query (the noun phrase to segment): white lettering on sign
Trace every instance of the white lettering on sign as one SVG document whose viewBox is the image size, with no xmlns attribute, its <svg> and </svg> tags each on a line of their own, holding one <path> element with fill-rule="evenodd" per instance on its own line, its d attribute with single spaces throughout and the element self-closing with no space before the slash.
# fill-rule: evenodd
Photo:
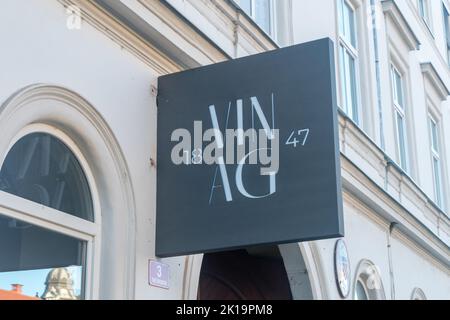
<svg viewBox="0 0 450 320">
<path fill-rule="evenodd" d="M 249 154 L 238 156 L 239 160 L 238 166 L 236 172 L 235 182 L 239 192 L 245 197 L 253 199 L 268 197 L 276 192 L 276 175 L 278 171 L 278 159 L 276 159 L 276 168 L 268 168 L 262 169 L 262 175 L 269 176 L 269 184 L 270 190 L 268 194 L 256 196 L 249 193 L 244 186 L 242 178 L 242 170 L 248 157 L 257 152 L 264 150 L 272 150 L 269 148 L 262 148 L 254 150 L 250 150 Z M 274 96 L 272 92 L 271 96 L 272 100 L 271 112 L 272 118 L 272 128 L 271 128 L 258 100 L 257 97 L 250 97 L 252 127 L 255 128 L 255 112 L 265 132 L 266 137 L 270 140 L 276 139 L 275 120 L 275 111 Z M 213 194 L 216 188 L 222 187 L 224 191 L 226 201 L 229 202 L 233 201 L 228 175 L 223 156 L 218 159 L 218 168 L 214 175 L 210 195 L 210 205 L 212 201 Z M 237 137 L 238 145 L 244 145 L 244 115 L 243 100 L 239 98 L 236 102 L 237 118 Z M 210 105 L 209 109 L 218 148 L 221 149 L 224 145 L 217 115 L 214 105 Z M 222 180 L 221 186 L 216 184 L 218 170 Z M 228 126 L 228 119 L 232 102 L 230 102 L 225 129 L 226 130 Z M 277 147 L 274 153 L 278 156 L 278 144 L 273 145 Z"/>
<path fill-rule="evenodd" d="M 149 283 L 150 285 L 166 289 L 169 289 L 169 265 L 161 263 L 156 261 L 150 260 L 149 263 Z"/>
<path fill-rule="evenodd" d="M 175 129 L 171 135 L 171 140 L 180 142 L 172 148 L 171 157 L 174 164 L 195 165 L 216 165 L 212 178 L 209 196 L 209 202 L 211 206 L 215 194 L 222 192 L 226 202 L 232 202 L 235 195 L 251 199 L 259 199 L 273 196 L 277 191 L 277 176 L 279 168 L 279 148 L 280 130 L 276 128 L 275 121 L 276 108 L 274 92 L 270 94 L 271 100 L 266 102 L 265 113 L 258 97 L 254 96 L 244 99 L 238 99 L 229 102 L 223 119 L 219 119 L 215 105 L 209 105 L 209 115 L 212 127 L 203 132 L 203 121 L 194 121 L 193 137 L 188 129 L 182 128 Z M 292 130 L 286 140 L 285 145 L 294 149 L 305 146 L 310 134 L 310 128 L 298 129 Z M 267 185 L 266 190 L 256 192 L 248 181 L 256 178 L 245 173 L 250 168 L 246 165 L 255 165 L 260 164 L 261 184 Z M 230 128 L 230 115 L 235 112 L 236 122 L 236 129 Z M 229 176 L 229 165 L 236 164 L 234 178 L 232 172 Z M 203 150 L 203 142 L 209 143 Z M 233 194 L 233 185 L 238 190 Z M 245 129 L 245 124 L 251 127 Z"/>
</svg>

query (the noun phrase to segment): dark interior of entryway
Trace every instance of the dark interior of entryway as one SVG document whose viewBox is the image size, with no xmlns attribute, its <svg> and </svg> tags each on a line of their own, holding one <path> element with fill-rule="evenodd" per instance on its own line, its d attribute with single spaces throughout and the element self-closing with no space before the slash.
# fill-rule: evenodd
<svg viewBox="0 0 450 320">
<path fill-rule="evenodd" d="M 267 246 L 233 251 L 205 254 L 203 260 L 198 292 L 198 299 L 203 300 L 291 300 L 292 296 L 288 278 L 281 254 L 277 246 Z"/>
</svg>

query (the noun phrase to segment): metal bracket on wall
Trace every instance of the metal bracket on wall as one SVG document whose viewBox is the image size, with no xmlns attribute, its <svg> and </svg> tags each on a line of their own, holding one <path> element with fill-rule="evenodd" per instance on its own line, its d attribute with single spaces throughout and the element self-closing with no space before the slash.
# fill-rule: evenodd
<svg viewBox="0 0 450 320">
<path fill-rule="evenodd" d="M 151 94 L 153 97 L 157 97 L 158 93 L 158 89 L 155 85 L 151 85 L 150 90 L 151 90 Z"/>
</svg>

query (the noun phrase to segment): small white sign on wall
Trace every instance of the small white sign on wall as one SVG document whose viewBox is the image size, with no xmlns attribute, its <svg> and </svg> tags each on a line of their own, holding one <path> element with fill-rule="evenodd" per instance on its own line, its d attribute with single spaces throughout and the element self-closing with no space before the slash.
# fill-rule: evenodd
<svg viewBox="0 0 450 320">
<path fill-rule="evenodd" d="M 149 283 L 151 286 L 155 286 L 160 288 L 169 289 L 169 265 L 152 260 L 149 260 Z"/>
</svg>

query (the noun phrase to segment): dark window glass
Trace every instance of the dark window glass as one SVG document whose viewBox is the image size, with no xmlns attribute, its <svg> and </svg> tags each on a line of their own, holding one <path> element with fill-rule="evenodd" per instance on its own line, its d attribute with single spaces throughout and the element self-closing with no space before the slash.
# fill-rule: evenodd
<svg viewBox="0 0 450 320">
<path fill-rule="evenodd" d="M 0 299 L 26 300 L 31 299 L 60 300 L 73 300 L 82 299 L 84 295 L 83 288 L 84 277 L 83 273 L 86 247 L 86 242 L 11 218 L 0 215 Z"/>
<path fill-rule="evenodd" d="M 90 191 L 86 177 L 77 159 L 68 147 L 58 139 L 46 133 L 33 133 L 22 138 L 15 144 L 7 156 L 0 171 L 0 190 L 41 204 L 93 222 L 93 206 Z"/>
</svg>

